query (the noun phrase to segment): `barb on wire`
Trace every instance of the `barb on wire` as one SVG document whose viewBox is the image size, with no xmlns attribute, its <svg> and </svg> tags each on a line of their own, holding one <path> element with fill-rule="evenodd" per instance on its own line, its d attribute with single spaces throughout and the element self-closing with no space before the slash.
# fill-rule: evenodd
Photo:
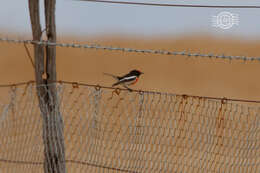
<svg viewBox="0 0 260 173">
<path fill-rule="evenodd" d="M 155 3 L 139 2 L 125 1 L 121 1 L 103 0 L 75 0 L 78 1 L 84 1 L 88 2 L 103 3 L 117 4 L 132 5 L 136 5 L 149 6 L 172 7 L 180 7 L 197 8 L 260 8 L 260 6 L 255 5 L 251 6 L 245 5 L 235 5 L 237 6 L 231 5 L 204 5 L 186 4 L 178 4 L 160 3 Z"/>
<path fill-rule="evenodd" d="M 141 93 L 148 93 L 153 94 L 168 95 L 186 97 L 201 98 L 206 99 L 217 100 L 223 102 L 223 101 L 228 102 L 226 101 L 241 102 L 256 103 L 260 103 L 260 100 L 254 100 L 242 99 L 238 99 L 222 97 L 217 97 L 203 96 L 193 95 L 183 94 L 179 94 L 163 92 L 156 91 L 140 90 L 133 90 L 130 92 Z M 109 89 L 117 91 L 129 91 L 128 89 L 122 88 L 116 88 L 108 86 L 103 86 L 96 84 L 90 84 L 78 82 L 75 82 L 60 80 L 56 81 L 49 81 L 52 83 L 48 84 L 49 85 L 58 83 L 61 84 L 70 84 L 74 87 L 75 86 L 84 86 L 98 88 Z M 27 82 L 23 82 L 12 84 L 0 84 L 0 88 L 3 87 L 13 87 L 35 83 L 35 81 L 29 81 Z M 45 86 L 47 85 L 37 85 L 39 86 L 37 87 Z"/>
<path fill-rule="evenodd" d="M 179 56 L 193 57 L 210 58 L 210 59 L 214 58 L 217 59 L 232 60 L 253 61 L 260 61 L 260 57 L 237 56 L 226 55 L 222 54 L 223 55 L 213 54 L 192 53 L 184 51 L 172 51 L 162 50 L 144 49 L 126 48 L 106 46 L 102 46 L 94 44 L 84 44 L 64 43 L 51 42 L 43 41 L 23 40 L 12 39 L 6 38 L 0 38 L 0 42 L 18 43 L 29 44 L 37 44 L 47 46 L 53 46 L 71 48 L 82 48 L 89 49 L 104 50 L 117 51 L 128 52 L 154 54 L 167 55 L 174 56 L 181 55 Z"/>
</svg>

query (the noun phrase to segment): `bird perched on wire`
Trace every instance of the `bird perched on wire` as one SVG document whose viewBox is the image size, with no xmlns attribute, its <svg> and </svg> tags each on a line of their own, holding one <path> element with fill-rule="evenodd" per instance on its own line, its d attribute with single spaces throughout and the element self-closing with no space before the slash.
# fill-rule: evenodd
<svg viewBox="0 0 260 173">
<path fill-rule="evenodd" d="M 111 86 L 113 87 L 119 85 L 121 85 L 128 89 L 128 90 L 132 91 L 133 90 L 128 87 L 129 86 L 134 84 L 139 80 L 139 76 L 144 73 L 138 70 L 134 70 L 130 71 L 128 74 L 121 76 L 117 76 L 112 74 L 106 73 L 103 74 L 106 75 L 107 75 L 112 77 L 118 81 Z"/>
</svg>

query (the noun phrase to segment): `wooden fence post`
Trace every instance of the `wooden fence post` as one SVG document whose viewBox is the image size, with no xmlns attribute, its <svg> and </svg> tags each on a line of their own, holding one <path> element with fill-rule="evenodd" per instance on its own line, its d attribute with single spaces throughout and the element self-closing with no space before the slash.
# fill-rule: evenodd
<svg viewBox="0 0 260 173">
<path fill-rule="evenodd" d="M 56 46 L 46 46 L 46 62 L 44 56 L 44 46 L 39 44 L 34 44 L 35 70 L 35 75 L 37 88 L 37 92 L 41 114 L 43 121 L 43 132 L 44 154 L 44 173 L 66 173 L 65 156 L 65 150 L 63 128 L 63 120 L 59 110 L 58 98 L 56 90 L 56 85 L 51 82 L 56 81 Z M 45 13 L 46 27 L 47 39 L 52 42 L 56 42 L 55 8 L 56 0 L 45 0 Z M 40 23 L 39 4 L 39 0 L 28 0 L 30 13 L 32 33 L 34 41 L 41 41 L 42 31 Z M 46 69 L 45 66 L 45 62 L 46 64 Z"/>
</svg>

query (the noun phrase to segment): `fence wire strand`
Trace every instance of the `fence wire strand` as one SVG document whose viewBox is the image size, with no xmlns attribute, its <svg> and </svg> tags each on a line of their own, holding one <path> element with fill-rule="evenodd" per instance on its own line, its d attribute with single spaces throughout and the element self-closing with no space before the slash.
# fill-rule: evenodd
<svg viewBox="0 0 260 173">
<path fill-rule="evenodd" d="M 239 102 L 256 103 L 260 103 L 260 100 L 256 100 L 240 99 L 235 98 L 217 97 L 203 96 L 184 94 L 180 94 L 163 92 L 147 90 L 134 90 L 133 88 L 132 92 L 138 93 L 142 93 L 155 94 L 164 95 L 179 96 L 185 98 L 185 97 L 189 97 L 203 99 L 218 100 L 222 102 L 230 101 L 235 102 Z M 59 81 L 50 81 L 51 83 L 49 84 L 55 84 L 57 83 L 62 84 L 62 83 L 66 84 L 70 84 L 73 88 L 77 88 L 80 86 L 94 87 L 95 88 L 98 90 L 101 88 L 106 89 L 113 90 L 112 95 L 120 93 L 121 89 L 123 91 L 128 91 L 128 89 L 122 88 L 116 88 L 108 86 L 103 86 L 96 84 L 89 84 L 80 82 L 76 82 L 61 80 L 57 80 Z M 8 87 L 13 88 L 25 85 L 35 84 L 35 81 L 31 80 L 31 81 L 15 83 L 11 84 L 0 84 L 0 88 L 4 88 Z M 36 87 L 42 87 L 46 85 L 44 85 L 39 85 Z"/>
<path fill-rule="evenodd" d="M 252 9 L 252 8 L 256 9 L 260 8 L 260 6 L 254 5 L 205 5 L 187 4 L 178 4 L 160 3 L 152 3 L 142 2 L 124 1 L 120 1 L 102 0 L 74 0 L 77 1 L 82 1 L 98 3 L 118 4 L 128 5 L 132 5 L 149 6 L 166 7 L 177 7 L 194 8 L 237 8 L 244 9 L 242 8 L 248 9 Z"/>
<path fill-rule="evenodd" d="M 57 104 L 62 118 L 64 131 L 65 157 L 67 172 L 128 172 L 132 173 L 147 172 L 201 172 L 206 173 L 221 172 L 225 173 L 236 172 L 256 173 L 260 171 L 260 108 L 259 104 L 253 105 L 247 102 L 237 102 L 230 100 L 218 100 L 165 93 L 138 91 L 131 92 L 127 90 L 113 89 L 107 87 L 60 81 L 48 85 L 56 85 L 58 97 L 57 103 L 53 101 L 49 104 Z M 0 158 L 1 172 L 43 172 L 44 156 L 44 148 L 42 135 L 43 125 L 43 118 L 39 109 L 35 83 L 31 82 L 17 85 L 9 85 L 9 94 L 7 103 L 0 105 Z M 50 123 L 49 128 L 55 128 L 58 135 L 62 129 Z M 56 146 L 51 146 L 55 150 L 60 147 Z M 49 88 L 45 85 L 37 87 Z M 48 96 L 51 92 L 46 92 Z"/>
<path fill-rule="evenodd" d="M 188 51 L 175 51 L 161 50 L 145 49 L 125 48 L 118 47 L 112 46 L 103 46 L 95 44 L 85 44 L 65 43 L 59 43 L 44 41 L 24 40 L 13 39 L 5 38 L 0 38 L 1 43 L 2 42 L 14 43 L 25 44 L 35 44 L 47 46 L 53 46 L 71 48 L 75 48 L 94 49 L 98 50 L 117 51 L 134 53 L 151 54 L 165 55 L 176 56 L 195 57 L 196 58 L 201 57 L 199 58 L 219 59 L 228 60 L 232 60 L 253 61 L 260 61 L 260 57 L 239 56 L 226 55 L 222 54 L 215 54 L 211 53 L 207 54 L 199 53 L 192 53 Z"/>
</svg>

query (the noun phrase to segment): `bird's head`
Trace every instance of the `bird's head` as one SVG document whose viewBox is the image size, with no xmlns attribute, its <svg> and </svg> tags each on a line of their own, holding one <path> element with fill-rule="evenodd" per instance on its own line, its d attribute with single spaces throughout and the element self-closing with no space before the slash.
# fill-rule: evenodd
<svg viewBox="0 0 260 173">
<path fill-rule="evenodd" d="M 134 75 L 139 76 L 142 74 L 144 74 L 144 73 L 138 70 L 132 70 L 130 73 Z"/>
</svg>

